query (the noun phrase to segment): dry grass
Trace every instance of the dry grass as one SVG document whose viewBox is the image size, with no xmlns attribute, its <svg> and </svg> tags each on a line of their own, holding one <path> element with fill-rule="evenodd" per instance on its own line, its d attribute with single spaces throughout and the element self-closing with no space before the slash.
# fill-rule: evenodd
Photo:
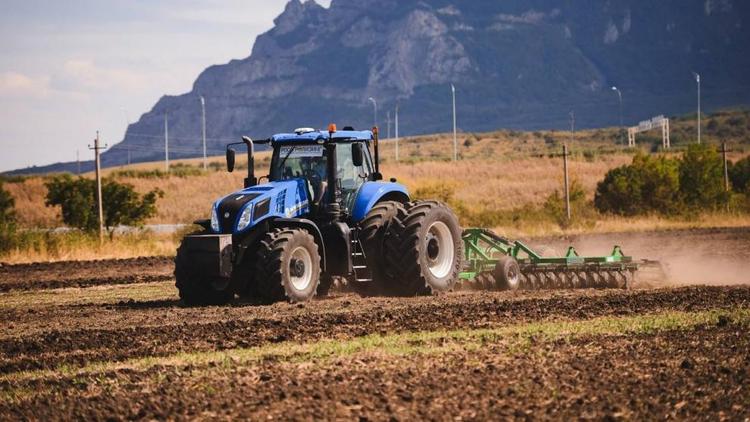
<svg viewBox="0 0 750 422">
<path fill-rule="evenodd" d="M 105 259 L 120 259 L 147 256 L 174 256 L 179 242 L 179 234 L 159 234 L 146 231 L 139 233 L 134 233 L 115 236 L 113 240 L 107 239 L 100 245 L 97 237 L 87 234 L 78 232 L 58 233 L 40 232 L 26 233 L 23 237 L 21 244 L 0 256 L 0 261 L 13 264 L 20 263 L 66 261 Z"/>
<path fill-rule="evenodd" d="M 563 176 L 561 152 L 563 142 L 568 144 L 572 155 L 569 162 L 571 177 L 580 183 L 589 199 L 593 198 L 596 185 L 610 169 L 629 163 L 635 151 L 615 144 L 618 133 L 610 128 L 577 132 L 573 138 L 569 132 L 548 131 L 538 132 L 501 131 L 481 134 L 460 134 L 458 142 L 460 158 L 458 162 L 451 162 L 453 144 L 451 134 L 443 134 L 406 138 L 400 141 L 400 162 L 395 161 L 395 143 L 391 140 L 381 141 L 381 170 L 387 178 L 395 177 L 413 192 L 424 187 L 446 185 L 453 188 L 455 201 L 478 213 L 507 215 L 494 228 L 510 236 L 529 237 L 563 233 L 562 229 L 549 218 L 538 218 L 538 208 L 553 191 L 561 189 Z M 206 174 L 197 176 L 152 178 L 119 177 L 118 181 L 131 184 L 141 193 L 160 187 L 166 196 L 158 201 L 158 214 L 145 224 L 169 224 L 188 223 L 207 216 L 213 201 L 242 187 L 245 170 L 238 170 L 231 174 L 210 169 Z M 14 251 L 5 259 L 14 262 L 39 260 L 80 259 L 109 256 L 118 257 L 174 253 L 175 241 L 172 237 L 152 235 L 148 238 L 118 240 L 101 250 L 91 251 L 92 246 L 81 242 L 65 251 L 48 251 L 41 248 Z M 720 226 L 750 226 L 750 216 L 717 214 L 704 215 L 687 220 L 646 217 L 626 218 L 603 216 L 583 227 L 575 227 L 565 232 L 610 232 Z M 32 177 L 18 183 L 6 183 L 5 187 L 15 197 L 20 226 L 27 228 L 49 228 L 63 225 L 57 208 L 44 207 L 45 186 L 43 177 Z M 124 169 L 142 171 L 161 169 L 164 163 L 142 163 L 103 171 L 106 177 Z M 256 157 L 256 175 L 267 175 L 270 153 L 262 152 Z M 736 160 L 748 154 L 739 146 L 729 158 Z M 202 159 L 174 161 L 197 167 L 201 165 Z M 223 157 L 211 157 L 210 162 L 223 166 Z M 238 154 L 238 165 L 245 164 L 244 154 Z"/>
</svg>

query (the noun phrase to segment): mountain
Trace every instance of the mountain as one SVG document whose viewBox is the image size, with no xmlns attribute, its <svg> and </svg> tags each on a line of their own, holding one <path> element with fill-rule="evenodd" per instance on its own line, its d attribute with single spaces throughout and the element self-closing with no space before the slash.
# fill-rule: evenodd
<svg viewBox="0 0 750 422">
<path fill-rule="evenodd" d="M 249 57 L 209 67 L 198 76 L 191 91 L 180 96 L 163 96 L 138 122 L 131 124 L 121 145 L 103 154 L 104 166 L 125 162 L 128 148 L 134 161 L 163 159 L 164 117 L 168 114 L 171 157 L 199 156 L 201 127 L 200 95 L 205 97 L 209 151 L 216 153 L 243 134 L 258 138 L 302 126 L 325 127 L 330 122 L 363 128 L 372 126 L 373 108 L 367 97 L 377 98 L 381 131 L 386 132 L 386 112 L 400 104 L 400 131 L 402 135 L 449 131 L 451 127 L 451 82 L 457 90 L 458 124 L 463 131 L 480 131 L 501 128 L 527 129 L 568 127 L 569 112 L 574 109 L 577 127 L 619 125 L 619 102 L 613 84 L 622 91 L 624 123 L 629 125 L 658 114 L 675 115 L 696 109 L 696 83 L 692 71 L 702 74 L 702 98 L 705 110 L 750 103 L 750 2 L 738 0 L 470 0 L 334 0 L 327 9 L 311 1 L 291 0 L 270 31 L 258 36 Z"/>
</svg>

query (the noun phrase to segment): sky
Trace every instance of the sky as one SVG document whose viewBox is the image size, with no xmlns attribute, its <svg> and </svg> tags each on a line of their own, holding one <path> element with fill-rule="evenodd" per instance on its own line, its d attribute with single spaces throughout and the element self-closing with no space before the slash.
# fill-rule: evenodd
<svg viewBox="0 0 750 422">
<path fill-rule="evenodd" d="M 274 18 L 282 12 L 288 0 L 65 0 L 0 0 L 2 11 L 0 19 L 0 172 L 27 166 L 77 160 L 77 150 L 81 160 L 93 159 L 93 153 L 88 149 L 98 130 L 103 141 L 110 145 L 122 141 L 128 122 L 137 121 L 162 95 L 186 93 L 202 70 L 209 66 L 248 56 L 257 35 L 271 29 Z M 327 8 L 331 0 L 317 0 Z"/>
</svg>

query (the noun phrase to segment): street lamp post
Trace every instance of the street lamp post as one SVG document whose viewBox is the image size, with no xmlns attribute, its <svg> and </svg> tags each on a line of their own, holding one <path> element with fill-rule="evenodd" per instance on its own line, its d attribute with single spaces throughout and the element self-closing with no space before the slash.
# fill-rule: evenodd
<svg viewBox="0 0 750 422">
<path fill-rule="evenodd" d="M 368 99 L 373 105 L 374 112 L 374 116 L 373 127 L 377 127 L 377 112 L 378 108 L 377 106 L 377 102 L 373 97 L 369 97 Z"/>
<path fill-rule="evenodd" d="M 206 141 L 206 125 L 205 104 L 205 100 L 203 96 L 200 96 L 201 107 L 202 111 L 202 135 L 203 157 L 203 168 L 205 172 L 207 169 L 207 164 Z"/>
<path fill-rule="evenodd" d="M 397 102 L 395 109 L 395 158 L 398 163 L 399 160 L 399 105 Z"/>
<path fill-rule="evenodd" d="M 693 72 L 697 85 L 697 124 L 698 144 L 701 144 L 701 85 L 700 74 Z"/>
<path fill-rule="evenodd" d="M 126 135 L 130 124 L 129 115 L 127 109 L 123 107 L 119 108 L 124 114 L 126 125 L 126 132 L 125 130 Z M 130 165 L 131 163 L 131 152 L 130 147 L 131 146 L 127 145 L 127 164 Z M 78 173 L 79 175 L 80 173 L 80 169 Z"/>
<path fill-rule="evenodd" d="M 612 86 L 612 90 L 616 92 L 618 94 L 619 104 L 619 126 L 622 131 L 623 125 L 623 109 L 622 96 L 621 92 L 616 86 Z"/>
<path fill-rule="evenodd" d="M 391 137 L 391 113 L 389 109 L 387 112 L 387 138 L 385 139 L 390 139 Z"/>
<path fill-rule="evenodd" d="M 456 112 L 456 93 L 455 86 L 451 83 L 452 99 L 453 121 L 453 161 L 457 161 L 457 135 Z"/>
</svg>

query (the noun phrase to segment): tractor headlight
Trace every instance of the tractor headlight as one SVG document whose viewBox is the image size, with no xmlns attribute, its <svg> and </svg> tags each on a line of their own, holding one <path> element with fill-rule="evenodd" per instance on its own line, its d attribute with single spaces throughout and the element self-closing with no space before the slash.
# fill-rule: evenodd
<svg viewBox="0 0 750 422">
<path fill-rule="evenodd" d="M 253 205 L 249 205 L 245 207 L 240 216 L 240 218 L 237 224 L 237 230 L 240 231 L 244 230 L 250 224 Z"/>
<path fill-rule="evenodd" d="M 218 213 L 216 206 L 212 207 L 211 218 L 211 228 L 213 232 L 218 233 L 220 232 L 220 228 L 219 224 Z"/>
</svg>

